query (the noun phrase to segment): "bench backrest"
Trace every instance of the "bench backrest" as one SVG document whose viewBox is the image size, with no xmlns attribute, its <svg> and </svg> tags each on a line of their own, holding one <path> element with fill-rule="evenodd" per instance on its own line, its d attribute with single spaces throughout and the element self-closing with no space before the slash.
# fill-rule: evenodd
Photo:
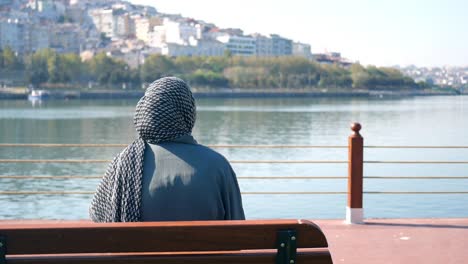
<svg viewBox="0 0 468 264">
<path fill-rule="evenodd" d="M 178 222 L 109 223 L 101 224 L 87 222 L 75 223 L 37 224 L 0 224 L 0 264 L 2 264 L 2 249 L 4 254 L 3 261 L 8 264 L 15 263 L 158 263 L 272 263 L 294 263 L 298 261 L 305 263 L 312 260 L 316 263 L 331 263 L 331 258 L 327 248 L 327 241 L 320 228 L 311 222 L 304 220 L 249 220 L 245 221 L 202 221 Z"/>
</svg>

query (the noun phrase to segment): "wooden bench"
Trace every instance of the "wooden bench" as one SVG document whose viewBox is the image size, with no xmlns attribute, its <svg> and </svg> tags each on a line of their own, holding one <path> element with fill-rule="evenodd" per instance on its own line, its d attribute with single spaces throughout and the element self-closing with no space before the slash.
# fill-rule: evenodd
<svg viewBox="0 0 468 264">
<path fill-rule="evenodd" d="M 246 221 L 214 221 L 168 222 L 116 223 L 99 224 L 88 222 L 68 222 L 29 224 L 21 223 L 0 224 L 0 264 L 32 263 L 37 264 L 66 263 L 114 264 L 147 263 L 163 263 L 167 264 L 178 263 L 280 263 L 284 264 L 303 263 L 332 263 L 326 239 L 320 228 L 310 221 L 302 220 L 248 220 Z"/>
</svg>

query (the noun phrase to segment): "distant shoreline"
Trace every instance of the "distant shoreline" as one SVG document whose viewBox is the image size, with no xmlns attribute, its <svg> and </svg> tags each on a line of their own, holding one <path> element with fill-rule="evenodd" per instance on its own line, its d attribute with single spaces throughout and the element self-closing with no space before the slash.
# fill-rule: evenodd
<svg viewBox="0 0 468 264">
<path fill-rule="evenodd" d="M 229 89 L 214 91 L 201 91 L 195 88 L 193 92 L 195 98 L 295 98 L 300 97 L 333 98 L 398 98 L 416 96 L 441 96 L 468 95 L 468 93 L 460 94 L 449 91 L 419 91 L 415 90 L 411 91 L 369 91 L 365 90 L 349 91 L 328 91 L 327 89 L 313 90 L 288 90 L 284 89 L 278 90 L 269 89 L 263 90 L 251 90 Z M 89 91 L 77 91 L 49 90 L 51 99 L 81 99 L 90 100 L 94 99 L 98 100 L 103 99 L 138 99 L 144 95 L 144 91 L 101 90 Z M 19 92 L 7 91 L 0 89 L 0 100 L 28 100 L 28 94 L 24 92 Z"/>
</svg>

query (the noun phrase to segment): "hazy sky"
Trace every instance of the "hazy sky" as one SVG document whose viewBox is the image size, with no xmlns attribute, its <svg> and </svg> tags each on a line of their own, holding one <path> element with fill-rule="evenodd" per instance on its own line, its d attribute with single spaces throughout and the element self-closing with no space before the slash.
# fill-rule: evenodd
<svg viewBox="0 0 468 264">
<path fill-rule="evenodd" d="M 166 13 L 176 13 L 213 23 L 221 27 L 235 27 L 243 29 L 245 33 L 259 32 L 263 34 L 276 33 L 293 40 L 311 44 L 313 54 L 328 51 L 338 51 L 351 60 L 357 60 L 364 64 L 373 64 L 382 66 L 415 64 L 419 66 L 468 65 L 468 0 L 248 0 L 231 1 L 213 0 L 130 0 L 135 3 L 155 6 L 158 11 Z"/>
</svg>

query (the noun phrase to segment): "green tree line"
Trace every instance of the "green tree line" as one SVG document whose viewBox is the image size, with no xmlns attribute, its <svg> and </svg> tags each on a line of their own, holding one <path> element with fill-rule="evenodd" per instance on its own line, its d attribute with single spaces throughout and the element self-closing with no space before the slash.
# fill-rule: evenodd
<svg viewBox="0 0 468 264">
<path fill-rule="evenodd" d="M 412 78 L 403 75 L 398 69 L 370 66 L 365 67 L 357 63 L 345 68 L 334 64 L 330 65 L 322 65 L 308 59 L 297 57 L 241 57 L 228 55 L 221 57 L 177 57 L 173 58 L 155 54 L 146 58 L 144 63 L 137 68 L 131 68 L 123 61 L 107 56 L 103 53 L 95 55 L 92 59 L 83 62 L 77 54 L 60 54 L 50 49 L 41 50 L 22 59 L 18 58 L 8 47 L 0 51 L 0 70 L 17 70 L 24 71 L 26 78 L 25 82 L 32 84 L 36 87 L 47 84 L 72 84 L 78 87 L 86 86 L 90 82 L 96 83 L 103 87 L 122 87 L 123 82 L 132 88 L 137 88 L 164 76 L 178 76 L 185 80 L 194 87 L 203 87 L 224 88 L 228 87 L 250 89 L 273 88 L 301 89 L 306 88 L 339 88 L 362 89 L 405 89 L 424 88 L 426 84 L 416 84 Z"/>
</svg>

